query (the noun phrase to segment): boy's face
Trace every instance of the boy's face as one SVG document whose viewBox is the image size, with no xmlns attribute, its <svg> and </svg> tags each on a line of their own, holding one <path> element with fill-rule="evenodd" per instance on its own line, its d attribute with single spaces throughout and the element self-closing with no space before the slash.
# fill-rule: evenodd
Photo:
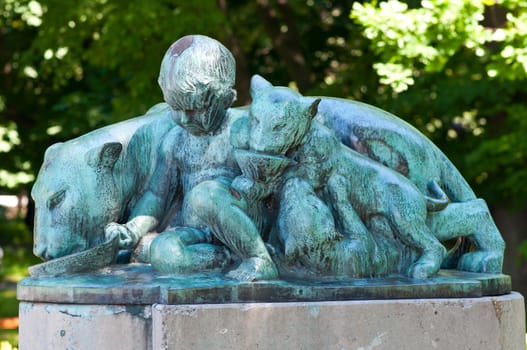
<svg viewBox="0 0 527 350">
<path fill-rule="evenodd" d="M 194 135 L 202 135 L 212 133 L 219 129 L 226 115 L 226 110 L 230 104 L 226 99 L 208 91 L 201 94 L 199 93 L 188 94 L 179 94 L 169 102 L 172 108 L 176 111 L 182 111 L 176 121 L 181 126 Z"/>
</svg>

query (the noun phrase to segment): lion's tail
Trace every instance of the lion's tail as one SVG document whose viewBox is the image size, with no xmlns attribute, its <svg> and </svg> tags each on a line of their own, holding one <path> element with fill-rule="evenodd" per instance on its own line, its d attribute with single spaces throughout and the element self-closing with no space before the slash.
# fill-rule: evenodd
<svg viewBox="0 0 527 350">
<path fill-rule="evenodd" d="M 426 195 L 424 196 L 425 198 L 427 210 L 431 212 L 439 211 L 445 208 L 448 204 L 451 201 L 443 190 L 439 185 L 436 180 L 430 180 L 427 187 L 429 192 L 433 197 Z"/>
</svg>

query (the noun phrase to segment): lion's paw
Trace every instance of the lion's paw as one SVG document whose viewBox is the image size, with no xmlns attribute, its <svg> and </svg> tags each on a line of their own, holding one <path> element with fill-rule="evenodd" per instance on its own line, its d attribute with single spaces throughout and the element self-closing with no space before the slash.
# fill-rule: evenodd
<svg viewBox="0 0 527 350">
<path fill-rule="evenodd" d="M 503 253 L 499 252 L 483 251 L 478 252 L 472 252 L 464 254 L 460 259 L 458 265 L 458 269 L 466 271 L 484 273 L 502 273 Z"/>
</svg>

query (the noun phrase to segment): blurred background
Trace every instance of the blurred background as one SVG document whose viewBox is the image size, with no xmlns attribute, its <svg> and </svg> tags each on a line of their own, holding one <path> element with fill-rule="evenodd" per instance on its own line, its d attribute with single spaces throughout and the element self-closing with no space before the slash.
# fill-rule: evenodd
<svg viewBox="0 0 527 350">
<path fill-rule="evenodd" d="M 33 206 L 29 194 L 47 147 L 53 143 L 70 139 L 98 127 L 142 114 L 162 98 L 157 82 L 158 69 L 165 50 L 179 37 L 189 34 L 203 34 L 216 38 L 231 50 L 237 61 L 237 105 L 249 104 L 249 81 L 252 74 L 260 74 L 274 84 L 295 88 L 305 95 L 323 95 L 354 99 L 378 106 L 404 119 L 418 128 L 441 148 L 466 177 L 478 195 L 486 200 L 507 243 L 504 272 L 513 276 L 513 289 L 527 294 L 527 0 L 457 0 L 387 1 L 255 0 L 251 1 L 203 0 L 194 1 L 152 0 L 0 0 L 0 242 L 2 259 L 0 277 L 0 348 L 4 350 L 16 343 L 17 307 L 14 286 L 27 272 L 27 266 L 38 262 L 32 255 Z"/>
</svg>

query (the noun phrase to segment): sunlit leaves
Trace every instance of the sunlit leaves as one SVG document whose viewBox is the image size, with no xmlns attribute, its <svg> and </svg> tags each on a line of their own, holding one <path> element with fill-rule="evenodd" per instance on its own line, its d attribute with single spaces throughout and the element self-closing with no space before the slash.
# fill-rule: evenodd
<svg viewBox="0 0 527 350">
<path fill-rule="evenodd" d="M 36 27 L 40 26 L 42 22 L 42 17 L 44 10 L 40 2 L 33 0 L 4 0 L 0 5 L 0 15 L 12 21 L 10 24 L 16 27 L 21 27 L 25 25 Z"/>
<path fill-rule="evenodd" d="M 466 0 L 458 1 L 436 0 L 423 0 L 410 7 L 404 1 L 389 0 L 369 3 L 354 2 L 351 19 L 362 26 L 362 34 L 370 40 L 369 46 L 377 54 L 371 64 L 380 82 L 394 92 L 386 101 L 391 110 L 413 123 L 440 145 L 481 195 L 491 202 L 507 198 L 507 205 L 525 205 L 527 190 L 523 184 L 527 179 L 527 42 L 527 0 Z"/>
<path fill-rule="evenodd" d="M 251 74 L 261 74 L 274 83 L 298 88 L 305 94 L 355 98 L 393 112 L 419 128 L 440 146 L 462 171 L 479 193 L 493 203 L 520 187 L 518 194 L 527 196 L 527 188 L 519 186 L 527 174 L 523 149 L 527 149 L 527 105 L 527 88 L 525 68 L 527 41 L 527 0 L 498 0 L 352 1 L 291 1 L 265 2 L 274 20 L 272 26 L 264 26 L 260 2 L 229 1 L 111 0 L 38 0 L 42 14 L 30 0 L 4 0 L 0 6 L 0 45 L 9 45 L 0 48 L 0 125 L 16 124 L 20 143 L 12 145 L 9 152 L 0 155 L 12 174 L 24 171 L 23 165 L 29 158 L 32 172 L 37 170 L 42 158 L 41 153 L 50 143 L 67 139 L 97 127 L 140 114 L 162 99 L 156 81 L 161 57 L 172 42 L 183 35 L 196 33 L 214 36 L 238 54 L 238 71 L 247 81 Z M 303 85 L 291 72 L 285 56 L 278 51 L 274 28 L 279 35 L 297 33 L 298 55 L 306 63 Z M 22 13 L 32 13 L 43 22 L 37 27 L 30 25 Z M 513 174 L 501 182 L 500 168 Z"/>
<path fill-rule="evenodd" d="M 397 93 L 405 89 L 410 81 L 407 74 L 401 74 L 401 65 L 415 74 L 420 70 L 427 72 L 440 72 L 452 56 L 463 50 L 469 50 L 474 55 L 486 61 L 486 74 L 492 78 L 502 76 L 507 79 L 516 79 L 527 76 L 527 6 L 525 1 L 503 1 L 502 7 L 506 12 L 506 24 L 504 28 L 486 27 L 484 23 L 485 6 L 493 6 L 495 1 L 471 1 L 427 0 L 421 1 L 421 7 L 411 9 L 404 3 L 397 0 L 382 2 L 377 6 L 373 3 L 354 3 L 350 16 L 363 26 L 363 34 L 371 40 L 371 45 L 383 62 L 374 65 L 382 83 L 389 84 Z M 495 43 L 500 44 L 501 50 L 496 51 Z"/>
<path fill-rule="evenodd" d="M 15 188 L 23 184 L 27 184 L 32 182 L 35 178 L 33 174 L 24 171 L 20 171 L 15 173 L 7 171 L 3 169 L 0 169 L 0 186 L 6 188 Z"/>
<path fill-rule="evenodd" d="M 20 140 L 18 132 L 15 123 L 9 123 L 5 126 L 0 126 L 0 153 L 5 153 L 10 151 L 16 145 L 20 145 Z"/>
<path fill-rule="evenodd" d="M 410 68 L 406 68 L 404 65 L 396 63 L 376 63 L 372 66 L 380 77 L 380 83 L 391 86 L 395 92 L 402 92 L 408 89 L 408 87 L 414 83 L 414 80 L 412 76 L 412 71 Z"/>
<path fill-rule="evenodd" d="M 4 126 L 0 125 L 0 153 L 7 153 L 13 150 L 14 147 L 18 146 L 21 142 L 16 124 L 12 123 L 9 123 Z M 34 176 L 26 171 L 11 172 L 5 169 L 0 169 L 0 186 L 9 188 L 13 188 L 22 183 L 28 183 L 34 180 Z M 27 171 L 28 169 L 29 163 L 24 165 Z"/>
<path fill-rule="evenodd" d="M 489 65 L 489 70 L 493 75 L 508 79 L 514 80 L 518 78 L 527 76 L 527 2 L 518 1 L 515 7 L 511 7 L 510 11 L 506 15 L 507 23 L 505 27 L 497 30 L 493 33 L 492 40 L 501 44 L 501 50 L 494 55 L 492 61 Z"/>
<path fill-rule="evenodd" d="M 43 10 L 39 2 L 32 0 L 27 4 L 27 8 L 22 7 L 22 18 L 28 25 L 37 27 L 41 25 L 42 21 L 41 16 L 42 18 Z"/>
<path fill-rule="evenodd" d="M 375 3 L 354 3 L 350 17 L 362 25 L 364 35 L 371 40 L 372 47 L 379 55 L 381 62 L 374 65 L 382 83 L 390 85 L 397 92 L 403 91 L 413 82 L 407 71 L 423 70 L 427 72 L 437 72 L 442 70 L 447 63 L 449 58 L 458 52 L 463 47 L 478 49 L 487 41 L 488 35 L 480 24 L 483 19 L 483 2 L 468 0 L 459 1 L 439 0 L 422 0 L 420 8 L 410 8 L 404 3 L 397 0 L 389 0 L 376 6 Z"/>
</svg>

